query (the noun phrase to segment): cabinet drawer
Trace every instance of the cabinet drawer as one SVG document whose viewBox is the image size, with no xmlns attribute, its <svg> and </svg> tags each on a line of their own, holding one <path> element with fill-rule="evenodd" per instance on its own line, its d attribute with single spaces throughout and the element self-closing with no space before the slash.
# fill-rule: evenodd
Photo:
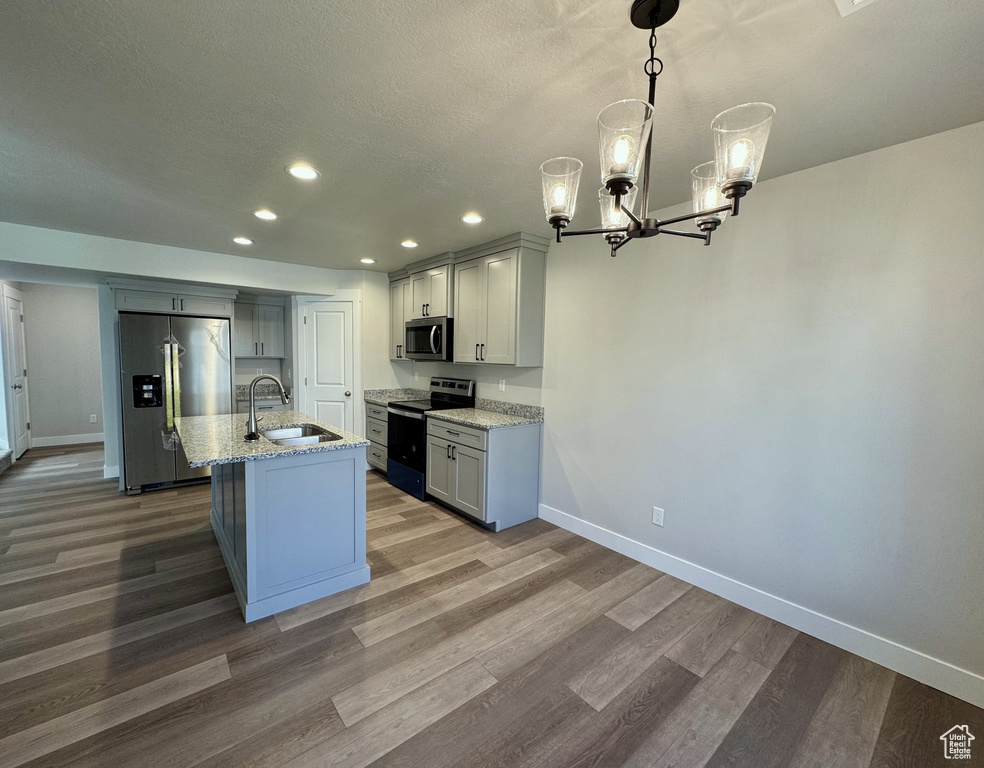
<svg viewBox="0 0 984 768">
<path fill-rule="evenodd" d="M 387 407 L 373 404 L 366 402 L 366 413 L 367 417 L 379 420 L 387 423 L 388 418 Z"/>
<path fill-rule="evenodd" d="M 262 402 L 257 402 L 256 407 L 256 411 L 257 415 L 266 412 L 290 410 L 290 406 L 282 404 L 279 400 L 272 402 L 268 401 Z M 249 402 L 248 401 L 237 401 L 237 413 L 249 414 Z"/>
<path fill-rule="evenodd" d="M 382 471 L 386 472 L 387 462 L 387 448 L 374 442 L 370 441 L 370 445 L 367 450 L 367 462 L 372 466 Z"/>
<path fill-rule="evenodd" d="M 487 439 L 487 431 L 462 426 L 441 420 L 432 416 L 428 421 L 428 434 L 459 444 L 486 451 Z"/>
<path fill-rule="evenodd" d="M 365 434 L 368 439 L 381 445 L 388 445 L 388 426 L 387 422 L 367 417 L 366 422 L 366 429 Z"/>
</svg>

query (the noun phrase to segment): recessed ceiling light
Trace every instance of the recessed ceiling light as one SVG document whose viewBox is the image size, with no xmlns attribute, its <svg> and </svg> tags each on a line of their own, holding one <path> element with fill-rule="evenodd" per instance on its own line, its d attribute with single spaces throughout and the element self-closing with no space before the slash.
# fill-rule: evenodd
<svg viewBox="0 0 984 768">
<path fill-rule="evenodd" d="M 260 209 L 253 212 L 256 217 L 263 220 L 270 221 L 276 220 L 279 216 L 277 214 L 267 209 Z"/>
<path fill-rule="evenodd" d="M 461 217 L 461 221 L 468 224 L 478 224 L 483 222 L 484 218 L 480 215 L 476 213 L 468 213 Z"/>
<path fill-rule="evenodd" d="M 414 248 L 418 247 L 418 243 L 410 239 L 402 241 L 401 245 L 406 248 Z"/>
<path fill-rule="evenodd" d="M 360 261 L 365 264 L 373 264 L 375 263 L 375 259 L 367 258 L 362 258 Z"/>
<path fill-rule="evenodd" d="M 318 171 L 309 165 L 301 163 L 289 166 L 286 170 L 289 174 L 297 179 L 306 180 L 312 180 L 316 179 L 321 175 Z"/>
<path fill-rule="evenodd" d="M 251 239 L 243 236 L 238 236 L 233 238 L 233 242 L 239 245 L 248 246 L 253 244 L 255 242 Z"/>
</svg>

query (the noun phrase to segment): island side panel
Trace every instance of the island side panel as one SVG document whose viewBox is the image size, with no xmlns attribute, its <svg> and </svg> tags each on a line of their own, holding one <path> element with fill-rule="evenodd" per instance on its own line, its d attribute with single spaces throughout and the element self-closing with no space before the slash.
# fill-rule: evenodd
<svg viewBox="0 0 984 768">
<path fill-rule="evenodd" d="M 211 520 L 213 531 L 234 587 L 238 601 L 244 612 L 248 599 L 245 542 L 245 493 L 244 480 L 245 472 L 243 463 L 215 465 L 212 475 L 212 509 Z"/>
<path fill-rule="evenodd" d="M 369 571 L 366 561 L 366 521 L 365 448 L 319 452 L 246 462 L 248 592 L 249 598 L 245 613 L 248 622 L 369 581 Z"/>
</svg>

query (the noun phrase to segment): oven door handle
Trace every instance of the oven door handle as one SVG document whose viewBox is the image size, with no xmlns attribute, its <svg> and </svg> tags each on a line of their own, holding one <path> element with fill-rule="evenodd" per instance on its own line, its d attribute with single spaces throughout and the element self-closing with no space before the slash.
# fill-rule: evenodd
<svg viewBox="0 0 984 768">
<path fill-rule="evenodd" d="M 390 407 L 387 408 L 388 413 L 400 416 L 423 421 L 425 418 L 424 414 L 401 410 Z"/>
<path fill-rule="evenodd" d="M 435 336 L 438 330 L 438 325 L 432 325 L 430 333 L 430 344 L 431 350 L 433 354 L 437 355 L 439 351 L 438 351 L 435 339 Z"/>
</svg>

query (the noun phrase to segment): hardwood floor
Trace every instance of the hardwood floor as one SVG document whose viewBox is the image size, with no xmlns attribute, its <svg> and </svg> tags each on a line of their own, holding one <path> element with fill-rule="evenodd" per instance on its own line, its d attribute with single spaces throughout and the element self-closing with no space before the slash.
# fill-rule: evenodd
<svg viewBox="0 0 984 768">
<path fill-rule="evenodd" d="M 429 768 L 479 766 L 631 766 L 635 768 L 779 768 L 919 768 L 948 765 L 939 736 L 959 723 L 982 739 L 969 766 L 984 762 L 984 711 L 538 520 L 495 535 L 393 489 L 376 472 L 368 475 L 370 565 L 374 577 L 369 584 L 249 625 L 244 624 L 208 523 L 210 489 L 198 486 L 127 497 L 102 476 L 102 450 L 92 445 L 32 450 L 0 478 L 0 766 L 396 766 Z"/>
</svg>

